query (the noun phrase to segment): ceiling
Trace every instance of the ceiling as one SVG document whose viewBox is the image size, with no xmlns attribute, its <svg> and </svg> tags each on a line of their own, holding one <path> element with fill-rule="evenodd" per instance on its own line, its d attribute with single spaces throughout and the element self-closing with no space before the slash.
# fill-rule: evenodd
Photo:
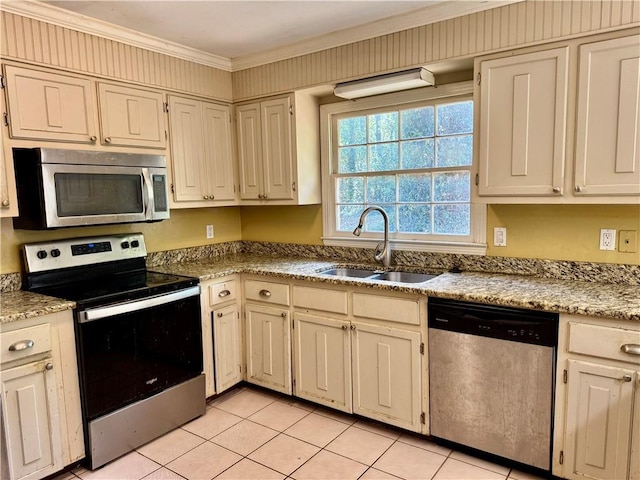
<svg viewBox="0 0 640 480">
<path fill-rule="evenodd" d="M 302 50 L 286 52 L 291 56 L 327 48 L 453 17 L 513 2 L 514 0 L 499 1 L 493 0 L 308 0 L 286 1 L 221 0 L 179 1 L 136 0 L 82 1 L 51 0 L 43 3 L 126 28 L 227 59 L 248 59 L 291 46 L 305 43 Z"/>
</svg>

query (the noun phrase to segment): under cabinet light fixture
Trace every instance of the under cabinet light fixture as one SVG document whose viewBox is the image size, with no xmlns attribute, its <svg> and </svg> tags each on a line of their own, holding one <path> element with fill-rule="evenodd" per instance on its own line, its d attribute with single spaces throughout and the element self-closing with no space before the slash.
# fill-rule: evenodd
<svg viewBox="0 0 640 480">
<path fill-rule="evenodd" d="M 336 84 L 334 91 L 334 95 L 346 99 L 353 99 L 375 95 L 422 87 L 435 85 L 435 79 L 434 74 L 424 68 L 418 68 L 409 70 L 382 75 L 369 78 Z"/>
</svg>

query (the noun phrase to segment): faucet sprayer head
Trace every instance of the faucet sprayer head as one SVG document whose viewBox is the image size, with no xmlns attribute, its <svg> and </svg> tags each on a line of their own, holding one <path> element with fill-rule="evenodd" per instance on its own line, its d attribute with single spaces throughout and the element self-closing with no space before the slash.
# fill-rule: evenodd
<svg viewBox="0 0 640 480">
<path fill-rule="evenodd" d="M 360 224 L 353 230 L 353 235 L 358 236 L 360 236 L 361 232 L 361 230 L 363 226 L 364 225 Z"/>
</svg>

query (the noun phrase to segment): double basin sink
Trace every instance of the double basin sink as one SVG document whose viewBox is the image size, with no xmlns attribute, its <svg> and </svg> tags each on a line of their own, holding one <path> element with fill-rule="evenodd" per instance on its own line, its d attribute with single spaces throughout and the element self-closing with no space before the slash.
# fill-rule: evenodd
<svg viewBox="0 0 640 480">
<path fill-rule="evenodd" d="M 397 271 L 379 272 L 381 271 L 353 268 L 340 267 L 325 270 L 317 273 L 324 275 L 339 276 L 353 278 L 404 283 L 423 283 L 436 277 L 437 275 Z"/>
</svg>

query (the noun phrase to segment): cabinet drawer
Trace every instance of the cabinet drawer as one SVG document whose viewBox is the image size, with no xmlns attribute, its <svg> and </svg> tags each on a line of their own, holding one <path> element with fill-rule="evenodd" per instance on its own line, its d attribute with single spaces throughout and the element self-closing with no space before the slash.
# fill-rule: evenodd
<svg viewBox="0 0 640 480">
<path fill-rule="evenodd" d="M 254 300 L 269 303 L 284 305 L 290 305 L 289 285 L 269 282 L 246 280 L 244 286 L 246 300 Z"/>
<path fill-rule="evenodd" d="M 293 302 L 295 307 L 305 308 L 323 311 L 343 314 L 347 314 L 348 310 L 347 296 L 347 292 L 336 290 L 331 290 L 309 287 L 293 286 Z"/>
<path fill-rule="evenodd" d="M 357 317 L 364 317 L 389 321 L 416 325 L 420 325 L 419 308 L 419 300 L 407 299 L 364 294 L 353 293 L 353 314 Z"/>
<path fill-rule="evenodd" d="M 210 306 L 214 306 L 223 303 L 236 299 L 237 293 L 236 280 L 229 280 L 229 281 L 217 283 L 209 286 L 208 290 L 209 292 L 209 302 Z"/>
<path fill-rule="evenodd" d="M 568 348 L 569 352 L 588 355 L 631 363 L 640 364 L 640 356 L 622 352 L 623 345 L 636 345 L 640 349 L 640 331 L 617 328 L 605 327 L 587 324 L 569 322 L 569 343 Z"/>
<path fill-rule="evenodd" d="M 0 346 L 2 344 L 1 363 L 4 363 L 28 357 L 34 355 L 50 351 L 51 349 L 51 338 L 50 323 L 35 326 L 7 332 L 0 334 Z"/>
</svg>

